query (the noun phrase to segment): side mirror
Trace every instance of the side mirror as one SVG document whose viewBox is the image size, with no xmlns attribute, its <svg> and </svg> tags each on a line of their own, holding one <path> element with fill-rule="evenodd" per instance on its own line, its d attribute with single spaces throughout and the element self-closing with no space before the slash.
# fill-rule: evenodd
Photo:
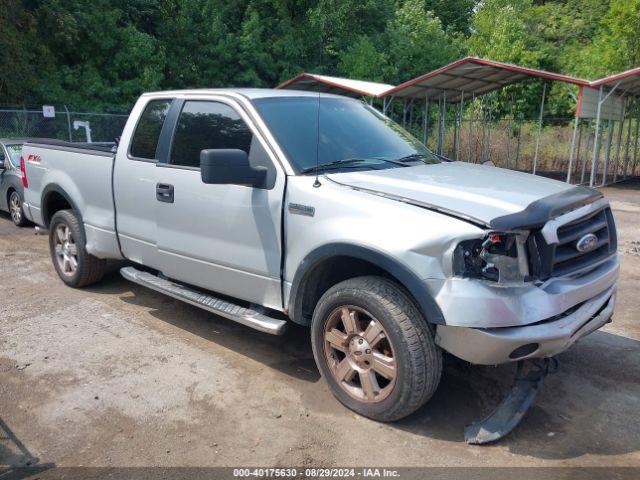
<svg viewBox="0 0 640 480">
<path fill-rule="evenodd" d="M 204 184 L 229 184 L 242 185 L 256 187 L 263 187 L 266 179 L 267 167 L 254 167 L 250 165 L 247 153 L 239 149 L 207 149 L 200 152 L 200 160 L 201 178 Z"/>
</svg>

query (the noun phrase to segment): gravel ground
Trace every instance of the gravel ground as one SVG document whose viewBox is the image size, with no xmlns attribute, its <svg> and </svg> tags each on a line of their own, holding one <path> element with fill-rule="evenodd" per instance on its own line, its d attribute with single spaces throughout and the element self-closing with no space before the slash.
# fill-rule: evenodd
<svg viewBox="0 0 640 480">
<path fill-rule="evenodd" d="M 34 235 L 33 228 L 15 229 L 6 214 L 0 215 L 0 430 L 0 468 L 34 461 L 59 466 L 372 466 L 640 466 L 640 222 L 640 184 L 604 189 L 613 205 L 619 229 L 622 276 L 614 321 L 560 356 L 560 372 L 548 378 L 536 402 L 516 431 L 499 444 L 487 447 L 467 446 L 463 440 L 463 426 L 486 415 L 499 401 L 511 381 L 513 366 L 493 368 L 453 364 L 446 368 L 440 388 L 430 403 L 402 422 L 383 425 L 355 415 L 335 401 L 315 369 L 307 330 L 293 327 L 282 338 L 262 334 L 132 284 L 113 274 L 97 286 L 83 290 L 68 289 L 56 277 L 49 258 L 46 237 Z"/>
</svg>

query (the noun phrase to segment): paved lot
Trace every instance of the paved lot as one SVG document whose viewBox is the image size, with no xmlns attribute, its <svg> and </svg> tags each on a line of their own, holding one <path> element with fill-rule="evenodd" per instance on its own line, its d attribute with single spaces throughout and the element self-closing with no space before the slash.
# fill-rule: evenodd
<svg viewBox="0 0 640 480">
<path fill-rule="evenodd" d="M 640 210 L 640 185 L 605 189 L 612 200 L 619 228 L 622 277 L 615 321 L 560 356 L 561 370 L 550 378 L 519 429 L 498 445 L 486 447 L 468 446 L 463 441 L 463 426 L 487 414 L 500 399 L 511 379 L 513 367 L 490 368 L 455 365 L 447 367 L 441 386 L 432 401 L 415 414 L 399 423 L 382 425 L 354 415 L 335 401 L 315 369 L 306 329 L 292 328 L 283 338 L 261 334 L 131 284 L 113 274 L 97 287 L 77 291 L 66 287 L 57 279 L 50 262 L 46 237 L 34 235 L 33 229 L 15 229 L 6 215 L 0 215 L 0 425 L 6 431 L 0 440 L 0 466 L 25 464 L 29 452 L 40 461 L 62 466 L 194 466 L 283 465 L 488 466 L 640 466 L 640 242 Z"/>
</svg>

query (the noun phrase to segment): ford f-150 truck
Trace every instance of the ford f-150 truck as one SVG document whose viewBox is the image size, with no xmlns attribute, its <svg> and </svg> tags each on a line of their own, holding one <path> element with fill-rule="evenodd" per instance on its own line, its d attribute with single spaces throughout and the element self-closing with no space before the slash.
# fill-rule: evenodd
<svg viewBox="0 0 640 480">
<path fill-rule="evenodd" d="M 109 258 L 129 262 L 120 273 L 132 281 L 272 335 L 282 333 L 289 321 L 310 327 L 312 348 L 319 370 L 340 402 L 362 415 L 382 421 L 398 420 L 422 406 L 434 393 L 441 377 L 443 350 L 471 363 L 488 365 L 552 357 L 611 320 L 619 268 L 614 221 L 607 200 L 596 190 L 490 166 L 450 161 L 437 156 L 387 117 L 362 101 L 318 93 L 259 89 L 210 89 L 143 94 L 132 111 L 117 147 L 34 142 L 24 146 L 25 215 L 48 229 L 52 263 L 64 283 L 79 288 L 101 280 Z"/>
</svg>

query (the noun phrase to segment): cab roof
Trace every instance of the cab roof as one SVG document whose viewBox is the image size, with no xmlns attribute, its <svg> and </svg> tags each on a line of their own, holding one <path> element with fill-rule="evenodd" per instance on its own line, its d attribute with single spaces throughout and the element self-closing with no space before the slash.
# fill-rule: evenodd
<svg viewBox="0 0 640 480">
<path fill-rule="evenodd" d="M 141 96 L 152 96 L 156 97 L 160 96 L 183 95 L 199 95 L 232 94 L 241 95 L 251 100 L 266 98 L 282 98 L 305 97 L 317 97 L 320 92 L 314 91 L 310 91 L 286 89 L 246 88 L 214 88 L 210 89 L 195 89 L 149 92 Z M 322 98 L 331 97 L 340 98 L 344 99 L 344 96 L 325 93 L 323 91 Z"/>
</svg>

